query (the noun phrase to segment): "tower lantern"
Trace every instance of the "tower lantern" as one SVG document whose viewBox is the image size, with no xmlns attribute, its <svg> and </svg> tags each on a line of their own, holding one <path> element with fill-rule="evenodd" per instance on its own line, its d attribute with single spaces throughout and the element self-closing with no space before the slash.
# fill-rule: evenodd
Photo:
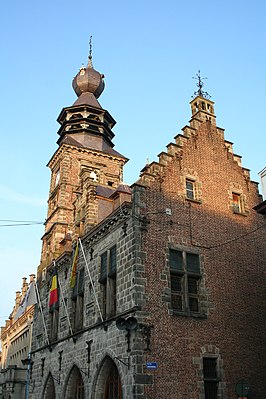
<svg viewBox="0 0 266 399">
<path fill-rule="evenodd" d="M 194 79 L 197 79 L 197 84 L 198 90 L 194 92 L 193 99 L 190 103 L 191 105 L 192 116 L 192 120 L 194 124 L 198 124 L 200 122 L 204 122 L 209 121 L 211 124 L 216 126 L 216 117 L 214 111 L 214 102 L 210 100 L 210 95 L 206 92 L 202 90 L 204 85 L 203 80 L 208 78 L 202 78 L 200 75 L 200 69 Z"/>
</svg>

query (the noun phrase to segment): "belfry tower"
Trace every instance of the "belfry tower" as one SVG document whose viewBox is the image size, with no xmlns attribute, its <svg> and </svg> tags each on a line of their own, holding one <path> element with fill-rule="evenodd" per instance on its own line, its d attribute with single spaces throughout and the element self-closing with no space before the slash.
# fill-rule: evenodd
<svg viewBox="0 0 266 399">
<path fill-rule="evenodd" d="M 87 66 L 82 66 L 73 80 L 72 86 L 78 97 L 72 106 L 63 108 L 57 120 L 61 126 L 58 131 L 59 137 L 57 142 L 59 146 L 47 165 L 51 170 L 51 176 L 47 218 L 45 222 L 45 232 L 42 238 L 43 243 L 42 247 L 41 262 L 38 270 L 38 274 L 50 264 L 53 259 L 57 259 L 64 251 L 71 250 L 72 239 L 83 235 L 112 211 L 109 198 L 122 181 L 123 175 L 123 167 L 127 159 L 113 149 L 114 145 L 112 141 L 114 135 L 112 129 L 116 122 L 108 112 L 102 108 L 97 99 L 104 89 L 104 76 L 94 69 L 92 63 L 91 48 Z"/>
</svg>

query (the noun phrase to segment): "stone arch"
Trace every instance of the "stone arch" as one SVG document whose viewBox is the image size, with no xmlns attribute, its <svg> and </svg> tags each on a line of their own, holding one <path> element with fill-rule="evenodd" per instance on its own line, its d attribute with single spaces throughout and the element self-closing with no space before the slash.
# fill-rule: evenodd
<svg viewBox="0 0 266 399">
<path fill-rule="evenodd" d="M 64 392 L 64 396 L 62 396 L 66 399 L 85 399 L 85 390 L 83 378 L 80 370 L 75 364 L 71 369 L 69 374 L 67 380 Z"/>
<path fill-rule="evenodd" d="M 42 399 L 55 399 L 56 397 L 55 387 L 54 378 L 53 378 L 51 373 L 49 373 L 47 378 L 45 384 L 43 392 Z"/>
<path fill-rule="evenodd" d="M 121 373 L 118 366 L 112 358 L 108 355 L 106 355 L 97 369 L 97 374 L 94 380 L 91 399 L 122 399 L 123 397 L 122 390 Z"/>
</svg>

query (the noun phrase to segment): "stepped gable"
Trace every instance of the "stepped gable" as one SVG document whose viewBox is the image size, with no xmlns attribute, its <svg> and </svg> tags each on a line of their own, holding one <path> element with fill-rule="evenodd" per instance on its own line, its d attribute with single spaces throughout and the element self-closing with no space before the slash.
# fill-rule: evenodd
<svg viewBox="0 0 266 399">
<path fill-rule="evenodd" d="M 182 129 L 182 133 L 178 134 L 174 137 L 175 142 L 171 142 L 166 146 L 167 150 L 158 154 L 158 162 L 152 162 L 148 164 L 141 170 L 139 180 L 135 183 L 149 186 L 150 182 L 156 179 L 160 175 L 164 173 L 165 167 L 171 163 L 176 157 L 182 164 L 182 160 L 184 152 L 189 151 L 192 143 L 196 146 L 197 139 L 202 130 L 206 129 L 210 131 L 210 136 L 216 135 L 217 139 L 222 140 L 223 147 L 227 154 L 228 162 L 232 161 L 239 166 L 243 175 L 246 180 L 250 180 L 250 170 L 242 166 L 241 156 L 233 152 L 233 143 L 224 139 L 224 129 L 220 127 L 216 126 L 216 117 L 214 114 L 214 102 L 198 95 L 194 100 L 191 101 L 192 117 L 189 125 L 184 126 Z"/>
</svg>

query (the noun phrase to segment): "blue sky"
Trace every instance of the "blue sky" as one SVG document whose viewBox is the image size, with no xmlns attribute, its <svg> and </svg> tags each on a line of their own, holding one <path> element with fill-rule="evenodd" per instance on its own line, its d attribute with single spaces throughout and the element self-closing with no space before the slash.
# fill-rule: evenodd
<svg viewBox="0 0 266 399">
<path fill-rule="evenodd" d="M 45 221 L 50 174 L 46 165 L 56 148 L 58 126 L 56 119 L 63 107 L 72 105 L 76 98 L 71 86 L 72 79 L 78 71 L 81 64 L 87 62 L 89 36 L 93 34 L 93 62 L 96 69 L 105 75 L 106 88 L 99 100 L 102 106 L 110 112 L 117 122 L 115 129 L 115 148 L 130 159 L 125 169 L 124 180 L 130 184 L 136 180 L 147 159 L 157 161 L 157 156 L 190 119 L 190 97 L 196 89 L 194 77 L 199 68 L 206 78 L 204 89 L 209 92 L 215 105 L 218 126 L 225 128 L 225 139 L 234 142 L 234 152 L 243 156 L 243 166 L 251 169 L 252 180 L 260 180 L 257 174 L 266 164 L 264 123 L 266 83 L 266 53 L 265 49 L 266 3 L 262 0 L 247 2 L 237 0 L 211 1 L 148 0 L 122 1 L 83 1 L 74 2 L 69 0 L 23 1 L 14 0 L 2 3 L 0 21 L 1 59 L 1 139 L 0 220 Z M 0 226 L 0 325 L 4 324 L 14 305 L 14 292 L 20 289 L 22 277 L 36 271 L 40 259 L 41 239 L 44 230 L 43 225 L 25 226 Z"/>
</svg>

